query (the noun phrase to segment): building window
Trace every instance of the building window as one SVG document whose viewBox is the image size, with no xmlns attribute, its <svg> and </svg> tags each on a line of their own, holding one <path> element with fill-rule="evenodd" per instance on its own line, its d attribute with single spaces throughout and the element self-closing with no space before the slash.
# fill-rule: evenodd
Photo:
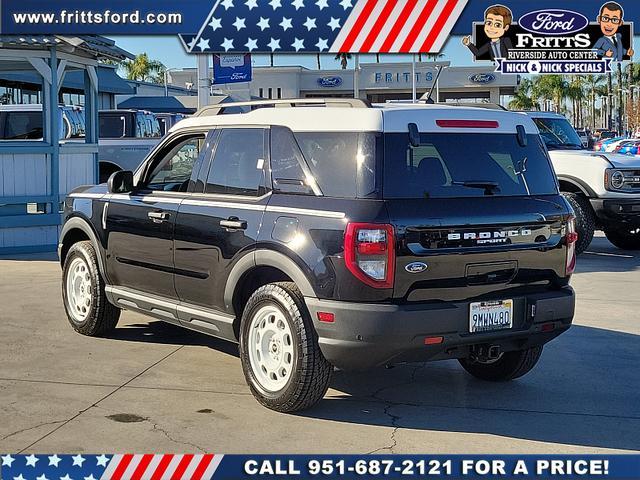
<svg viewBox="0 0 640 480">
<path fill-rule="evenodd" d="M 273 95 L 272 88 L 268 88 L 268 97 L 269 99 L 273 99 Z"/>
<path fill-rule="evenodd" d="M 263 88 L 259 88 L 258 95 L 259 97 L 263 98 Z"/>
<path fill-rule="evenodd" d="M 280 99 L 282 98 L 282 90 L 279 86 L 277 89 L 277 98 Z"/>
</svg>

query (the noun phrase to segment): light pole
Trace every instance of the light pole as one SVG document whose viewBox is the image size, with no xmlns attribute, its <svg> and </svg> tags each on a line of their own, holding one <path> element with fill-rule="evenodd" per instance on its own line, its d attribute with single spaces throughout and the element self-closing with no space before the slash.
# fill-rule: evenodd
<svg viewBox="0 0 640 480">
<path fill-rule="evenodd" d="M 167 74 L 171 71 L 179 70 L 179 68 L 170 68 L 164 70 L 164 81 L 165 93 L 165 97 L 168 96 L 168 81 Z"/>
</svg>

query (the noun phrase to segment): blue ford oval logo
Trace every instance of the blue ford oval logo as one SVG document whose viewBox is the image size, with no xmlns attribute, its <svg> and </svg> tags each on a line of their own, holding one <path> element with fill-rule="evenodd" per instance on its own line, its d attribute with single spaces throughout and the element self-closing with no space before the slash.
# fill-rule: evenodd
<svg viewBox="0 0 640 480">
<path fill-rule="evenodd" d="M 420 273 L 428 269 L 428 265 L 424 263 L 420 262 L 414 262 L 405 266 L 405 270 L 410 273 Z"/>
<path fill-rule="evenodd" d="M 473 74 L 468 77 L 471 82 L 478 84 L 487 84 L 492 82 L 495 81 L 496 77 L 494 74 L 490 73 L 479 73 L 477 74 Z"/>
<path fill-rule="evenodd" d="M 547 9 L 530 12 L 520 17 L 518 22 L 520 27 L 530 32 L 543 35 L 566 35 L 580 31 L 589 26 L 589 19 L 580 13 L 572 11 L 560 9 Z"/>
<path fill-rule="evenodd" d="M 343 81 L 341 77 L 335 76 L 327 76 L 325 77 L 321 77 L 317 79 L 317 84 L 322 87 L 337 87 L 341 85 L 342 85 Z"/>
</svg>

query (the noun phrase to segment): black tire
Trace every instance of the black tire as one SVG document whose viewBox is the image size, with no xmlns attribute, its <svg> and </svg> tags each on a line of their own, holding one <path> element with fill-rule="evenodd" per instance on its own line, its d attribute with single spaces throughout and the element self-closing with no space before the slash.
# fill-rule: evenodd
<svg viewBox="0 0 640 480">
<path fill-rule="evenodd" d="M 609 241 L 615 246 L 624 250 L 640 250 L 640 229 L 636 228 L 635 229 L 630 228 L 626 229 L 605 229 L 604 233 Z"/>
<path fill-rule="evenodd" d="M 473 376 L 482 380 L 498 382 L 512 380 L 520 377 L 532 370 L 540 358 L 543 349 L 542 345 L 528 349 L 516 351 L 506 352 L 497 360 L 490 363 L 481 363 L 467 358 L 459 359 L 460 363 L 465 370 Z"/>
<path fill-rule="evenodd" d="M 582 195 L 574 193 L 564 193 L 562 194 L 574 210 L 576 217 L 576 230 L 578 234 L 578 240 L 576 244 L 576 253 L 581 254 L 587 249 L 592 242 L 596 227 L 596 219 L 595 214 L 587 198 Z"/>
<path fill-rule="evenodd" d="M 323 398 L 329 386 L 333 368 L 322 355 L 318 343 L 318 338 L 302 295 L 294 283 L 281 282 L 266 285 L 256 290 L 249 299 L 243 312 L 241 323 L 239 349 L 244 375 L 254 397 L 263 405 L 270 409 L 280 412 L 293 412 L 310 408 Z M 284 316 L 292 333 L 293 357 L 289 378 L 286 383 L 280 390 L 272 391 L 265 388 L 258 379 L 251 364 L 251 358 L 249 353 L 251 325 L 255 315 L 265 306 L 275 306 Z"/>
<path fill-rule="evenodd" d="M 105 283 L 99 271 L 97 256 L 91 241 L 81 241 L 71 246 L 64 261 L 62 287 L 63 301 L 69 322 L 76 331 L 86 336 L 104 336 L 113 330 L 117 325 L 121 310 L 110 303 L 107 299 L 105 292 Z M 71 270 L 72 265 L 81 267 L 83 261 L 91 284 L 87 290 L 90 304 L 85 311 L 80 312 L 77 303 L 74 303 L 73 296 L 68 290 L 68 282 L 69 276 L 74 274 Z M 84 319 L 79 319 L 77 315 L 73 313 L 74 305 L 79 315 L 86 315 Z"/>
</svg>

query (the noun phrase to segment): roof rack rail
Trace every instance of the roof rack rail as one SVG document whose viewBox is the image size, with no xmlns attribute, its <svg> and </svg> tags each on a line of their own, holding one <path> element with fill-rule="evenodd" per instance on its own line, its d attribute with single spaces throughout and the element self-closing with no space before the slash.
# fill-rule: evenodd
<svg viewBox="0 0 640 480">
<path fill-rule="evenodd" d="M 194 117 L 213 116 L 223 113 L 227 109 L 236 109 L 246 107 L 250 111 L 260 108 L 288 108 L 308 106 L 333 107 L 364 108 L 370 108 L 371 104 L 367 100 L 351 98 L 301 98 L 297 99 L 286 99 L 256 100 L 252 101 L 220 103 L 203 107 L 195 113 Z M 247 112 L 235 112 L 233 113 L 245 113 Z"/>
</svg>

